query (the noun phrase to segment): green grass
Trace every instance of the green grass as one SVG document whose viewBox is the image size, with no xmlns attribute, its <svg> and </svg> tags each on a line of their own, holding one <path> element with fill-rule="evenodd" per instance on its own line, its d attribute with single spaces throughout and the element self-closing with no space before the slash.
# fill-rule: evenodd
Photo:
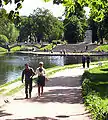
<svg viewBox="0 0 108 120">
<path fill-rule="evenodd" d="M 1 94 L 5 91 L 7 90 L 5 89 L 0 89 L 0 94 Z"/>
<path fill-rule="evenodd" d="M 11 50 L 11 52 L 20 51 L 21 49 L 21 47 L 20 46 L 15 46 L 17 47 L 13 47 Z"/>
<path fill-rule="evenodd" d="M 48 68 L 47 71 L 46 71 L 48 76 L 50 76 L 55 73 L 59 71 L 67 69 L 77 67 L 82 65 L 80 64 L 77 64 L 73 65 L 69 65 L 61 66 L 57 66 L 52 68 Z"/>
<path fill-rule="evenodd" d="M 0 47 L 0 52 L 6 52 L 7 50 L 7 49 Z"/>
<path fill-rule="evenodd" d="M 21 85 L 15 88 L 10 90 L 10 91 L 5 94 L 7 96 L 13 95 L 14 94 L 18 92 L 23 88 L 24 88 L 24 84 Z"/>
<path fill-rule="evenodd" d="M 94 68 L 88 71 L 85 71 L 85 72 L 82 77 L 82 93 L 84 98 L 84 102 L 87 107 L 92 114 L 92 116 L 93 120 L 107 120 L 108 118 L 107 113 L 108 115 L 108 65 L 107 63 L 103 66 Z"/>
<path fill-rule="evenodd" d="M 6 83 L 0 86 L 0 88 L 2 88 L 12 84 L 13 83 L 17 82 L 22 79 L 21 78 L 20 76 L 19 78 Z"/>
<path fill-rule="evenodd" d="M 50 44 L 49 44 L 46 46 L 39 49 L 43 51 L 44 50 L 52 50 L 52 46 L 53 48 L 57 45 L 53 45 L 52 43 Z"/>
<path fill-rule="evenodd" d="M 102 51 L 108 52 L 108 45 L 103 45 L 99 46 L 93 50 L 97 51 L 100 50 L 100 51 L 104 50 Z"/>
</svg>

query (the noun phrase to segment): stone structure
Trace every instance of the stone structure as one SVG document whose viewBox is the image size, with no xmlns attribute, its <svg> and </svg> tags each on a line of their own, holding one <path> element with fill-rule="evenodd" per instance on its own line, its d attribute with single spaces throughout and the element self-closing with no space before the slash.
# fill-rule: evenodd
<svg viewBox="0 0 108 120">
<path fill-rule="evenodd" d="M 84 41 L 86 43 L 92 43 L 92 30 L 88 30 L 85 32 L 85 36 Z"/>
</svg>

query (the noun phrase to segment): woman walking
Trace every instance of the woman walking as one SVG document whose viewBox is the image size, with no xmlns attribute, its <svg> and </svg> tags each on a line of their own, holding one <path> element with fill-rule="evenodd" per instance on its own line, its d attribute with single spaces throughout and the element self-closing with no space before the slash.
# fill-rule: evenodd
<svg viewBox="0 0 108 120">
<path fill-rule="evenodd" d="M 45 72 L 45 68 L 43 66 L 43 62 L 39 62 L 39 66 L 36 70 L 36 74 L 38 75 L 37 86 L 38 84 L 38 97 L 43 94 L 43 88 L 45 85 L 45 74 L 46 76 Z"/>
<path fill-rule="evenodd" d="M 89 68 L 90 61 L 90 57 L 89 54 L 86 58 L 87 64 L 87 68 Z"/>
<path fill-rule="evenodd" d="M 86 59 L 84 55 L 83 54 L 82 59 L 83 68 L 85 68 L 85 63 Z"/>
</svg>

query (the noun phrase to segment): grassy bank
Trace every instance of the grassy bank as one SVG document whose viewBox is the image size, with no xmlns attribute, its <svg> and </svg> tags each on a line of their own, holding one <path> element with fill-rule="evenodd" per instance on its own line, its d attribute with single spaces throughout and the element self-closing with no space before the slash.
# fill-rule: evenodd
<svg viewBox="0 0 108 120">
<path fill-rule="evenodd" d="M 82 77 L 82 91 L 84 99 L 84 102 L 87 107 L 92 114 L 92 116 L 93 120 L 107 120 L 108 118 L 108 64 L 106 64 L 103 66 L 94 68 L 88 71 L 85 71 L 85 72 Z"/>
<path fill-rule="evenodd" d="M 1 47 L 0 48 L 0 55 L 4 54 L 8 51 L 7 50 Z"/>
</svg>

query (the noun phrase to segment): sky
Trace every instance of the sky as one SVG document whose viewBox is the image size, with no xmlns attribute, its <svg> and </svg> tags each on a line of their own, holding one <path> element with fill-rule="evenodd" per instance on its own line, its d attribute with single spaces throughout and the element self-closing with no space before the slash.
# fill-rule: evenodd
<svg viewBox="0 0 108 120">
<path fill-rule="evenodd" d="M 21 16 L 28 16 L 34 12 L 32 11 L 39 7 L 40 8 L 45 8 L 50 10 L 52 14 L 56 17 L 61 17 L 63 14 L 65 9 L 66 8 L 61 5 L 62 4 L 59 5 L 53 4 L 53 0 L 50 0 L 50 2 L 44 2 L 44 0 L 24 0 L 23 5 L 22 3 L 22 7 L 19 11 Z M 8 11 L 9 11 L 15 8 L 15 4 L 13 4 L 9 5 L 11 4 L 4 6 L 4 8 Z M 87 18 L 90 10 L 91 9 L 89 9 L 86 7 L 85 6 L 86 14 Z M 64 19 L 64 17 L 61 18 Z"/>
<path fill-rule="evenodd" d="M 42 1 L 44 0 L 24 0 L 23 5 L 22 3 L 22 8 L 19 10 L 20 14 L 20 15 L 24 15 L 29 16 L 31 12 L 32 13 L 34 12 L 32 11 L 39 7 L 40 8 L 45 8 L 50 10 L 55 17 L 59 17 L 62 16 L 63 13 L 65 8 L 61 5 L 53 5 L 53 4 L 52 0 L 51 1 L 46 3 L 44 2 Z M 6 6 L 3 7 L 8 11 L 12 10 L 15 6 L 14 4 L 10 5 L 10 4 Z"/>
</svg>

